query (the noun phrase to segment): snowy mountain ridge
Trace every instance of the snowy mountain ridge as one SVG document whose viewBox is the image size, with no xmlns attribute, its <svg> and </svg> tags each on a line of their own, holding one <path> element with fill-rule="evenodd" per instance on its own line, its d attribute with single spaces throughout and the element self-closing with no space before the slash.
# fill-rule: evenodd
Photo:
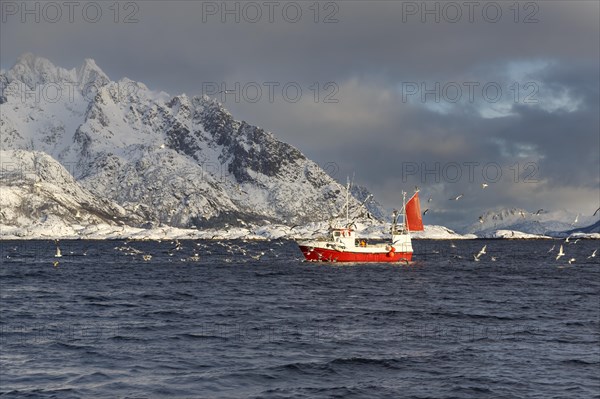
<svg viewBox="0 0 600 399">
<path fill-rule="evenodd" d="M 497 237 L 503 234 L 495 234 L 500 231 L 513 231 L 542 236 L 548 235 L 555 236 L 560 236 L 562 232 L 574 229 L 574 227 L 581 227 L 590 225 L 598 220 L 592 216 L 585 216 L 577 214 L 564 210 L 551 211 L 546 211 L 542 209 L 532 212 L 519 208 L 509 208 L 491 210 L 483 214 L 478 221 L 466 227 L 464 231 L 468 233 L 475 234 L 481 237 Z"/>
</svg>

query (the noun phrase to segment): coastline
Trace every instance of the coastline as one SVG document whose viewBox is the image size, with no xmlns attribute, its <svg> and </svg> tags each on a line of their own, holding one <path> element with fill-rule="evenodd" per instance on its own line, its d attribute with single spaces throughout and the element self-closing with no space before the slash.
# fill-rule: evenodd
<svg viewBox="0 0 600 399">
<path fill-rule="evenodd" d="M 167 226 L 148 229 L 125 226 L 119 226 L 104 224 L 84 226 L 80 225 L 66 226 L 43 226 L 23 227 L 0 225 L 0 241 L 21 240 L 130 240 L 134 241 L 183 239 L 196 240 L 238 240 L 261 241 L 283 239 L 287 240 L 310 239 L 325 234 L 328 226 L 316 223 L 291 228 L 284 225 L 271 225 L 255 227 L 233 227 L 225 229 L 209 229 L 203 230 L 178 228 Z M 442 226 L 425 225 L 425 231 L 412 233 L 412 240 L 556 240 L 563 239 L 568 236 L 556 236 L 539 235 L 507 230 L 499 230 L 492 235 L 479 236 L 475 234 L 460 234 Z M 389 227 L 385 224 L 377 225 L 358 225 L 357 230 L 357 236 L 375 240 L 383 239 Z M 600 233 L 574 233 L 569 236 L 575 239 L 600 239 Z"/>
</svg>

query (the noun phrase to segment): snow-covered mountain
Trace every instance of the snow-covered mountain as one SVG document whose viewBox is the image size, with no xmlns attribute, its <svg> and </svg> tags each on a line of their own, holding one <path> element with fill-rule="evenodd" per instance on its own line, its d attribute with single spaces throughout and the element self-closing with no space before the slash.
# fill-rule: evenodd
<svg viewBox="0 0 600 399">
<path fill-rule="evenodd" d="M 2 155 L 14 160 L 20 156 L 27 166 L 51 164 L 52 160 L 41 153 L 47 154 L 65 168 L 54 180 L 41 178 L 37 169 L 32 172 L 45 183 L 70 188 L 72 206 L 46 212 L 62 217 L 79 208 L 81 203 L 94 204 L 100 218 L 127 218 L 128 223 L 185 227 L 205 227 L 269 221 L 294 224 L 327 219 L 342 208 L 344 200 L 341 186 L 297 149 L 276 139 L 271 133 L 242 121 L 238 121 L 216 101 L 206 97 L 173 96 L 148 89 L 144 84 L 126 79 L 113 81 L 89 58 L 78 68 L 68 70 L 54 65 L 49 60 L 25 53 L 10 70 L 0 73 L 0 150 L 22 150 Z M 3 213 L 0 224 L 17 223 L 20 217 L 34 218 L 43 217 L 37 213 L 18 215 L 17 206 L 10 215 Z M 1 182 L 16 196 L 17 189 L 30 190 L 31 181 L 17 181 L 12 178 Z M 40 196 L 38 205 L 43 208 L 49 197 Z M 351 207 L 356 208 L 360 202 L 351 197 Z"/>
<path fill-rule="evenodd" d="M 48 226 L 101 224 L 112 225 L 140 224 L 141 219 L 129 214 L 120 206 L 112 201 L 99 198 L 80 186 L 63 166 L 44 152 L 17 150 L 13 151 L 0 151 L 2 163 L 0 194 L 0 217 L 4 225 L 27 226 L 30 230 L 42 225 L 48 231 Z M 61 233 L 49 231 L 50 234 Z M 29 234 L 25 229 L 24 235 Z"/>
</svg>

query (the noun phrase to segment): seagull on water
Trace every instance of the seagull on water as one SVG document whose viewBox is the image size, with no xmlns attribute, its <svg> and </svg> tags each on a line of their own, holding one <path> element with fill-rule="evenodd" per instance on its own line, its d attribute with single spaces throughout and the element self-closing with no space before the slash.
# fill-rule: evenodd
<svg viewBox="0 0 600 399">
<path fill-rule="evenodd" d="M 559 249 L 559 252 L 556 257 L 556 260 L 560 259 L 561 257 L 565 255 L 564 251 L 563 250 L 563 246 L 561 245 Z"/>
<path fill-rule="evenodd" d="M 479 223 L 483 224 L 484 223 L 484 219 L 483 216 L 479 216 Z"/>
<path fill-rule="evenodd" d="M 568 260 L 568 263 L 571 264 L 575 262 L 577 260 L 574 258 L 572 258 Z"/>
</svg>

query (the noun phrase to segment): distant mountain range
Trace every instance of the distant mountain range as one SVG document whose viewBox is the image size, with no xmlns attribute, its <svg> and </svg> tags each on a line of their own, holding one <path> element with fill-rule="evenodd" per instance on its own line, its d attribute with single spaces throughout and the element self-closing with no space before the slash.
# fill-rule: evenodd
<svg viewBox="0 0 600 399">
<path fill-rule="evenodd" d="M 598 218 L 591 216 L 585 216 L 566 211 L 552 211 L 552 212 L 541 210 L 534 212 L 530 212 L 524 209 L 516 208 L 502 209 L 489 211 L 480 216 L 479 221 L 468 226 L 464 230 L 464 232 L 474 234 L 480 237 L 494 237 L 497 230 L 504 230 L 521 232 L 531 234 L 551 236 L 562 236 L 577 232 L 590 233 L 600 233 Z"/>
</svg>

